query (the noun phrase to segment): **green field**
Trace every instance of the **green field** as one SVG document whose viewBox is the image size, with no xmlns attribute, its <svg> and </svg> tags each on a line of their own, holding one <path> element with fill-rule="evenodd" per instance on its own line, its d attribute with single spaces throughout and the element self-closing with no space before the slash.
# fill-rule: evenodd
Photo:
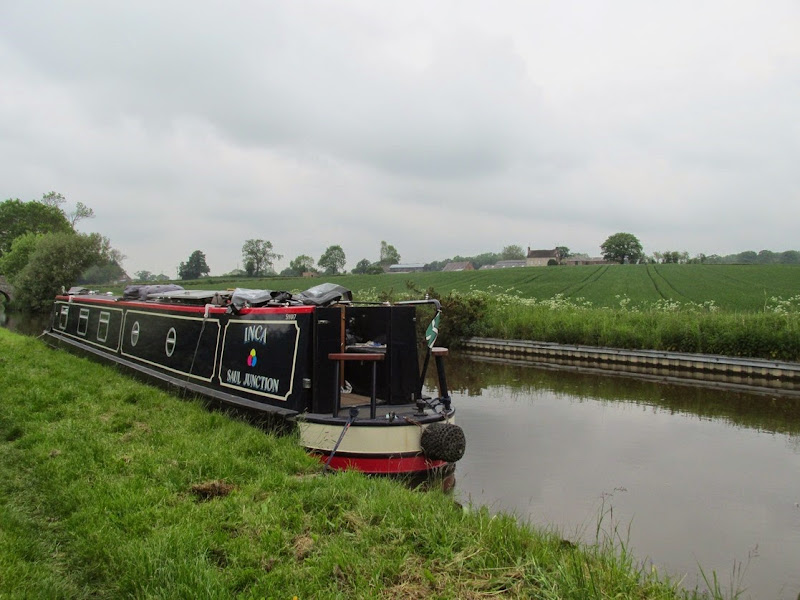
<svg viewBox="0 0 800 600">
<path fill-rule="evenodd" d="M 180 284 L 193 288 L 228 288 L 239 287 L 299 291 L 325 281 L 335 282 L 353 291 L 355 300 L 399 300 L 419 297 L 430 288 L 443 300 L 444 314 L 441 343 L 454 347 L 467 337 L 478 336 L 636 349 L 646 349 L 800 361 L 800 265 L 668 265 L 613 265 L 566 267 L 536 267 L 449 273 L 441 272 L 371 275 L 348 275 L 315 279 L 237 279 L 211 278 Z"/>
<path fill-rule="evenodd" d="M 739 311 L 762 311 L 771 297 L 789 298 L 800 294 L 800 265 L 666 265 L 617 265 L 558 267 L 536 267 L 449 273 L 433 272 L 375 275 L 346 275 L 312 280 L 276 278 L 235 280 L 220 278 L 203 279 L 196 282 L 181 282 L 186 287 L 207 287 L 211 284 L 232 287 L 301 290 L 322 281 L 331 281 L 353 290 L 357 300 L 360 292 L 393 292 L 399 295 L 407 294 L 407 281 L 422 289 L 433 288 L 445 294 L 451 291 L 466 293 L 472 290 L 512 290 L 523 298 L 548 299 L 560 294 L 569 299 L 583 298 L 596 307 L 620 307 L 620 297 L 627 296 L 632 304 L 653 303 L 663 299 L 702 304 L 712 300 L 720 309 Z"/>
</svg>

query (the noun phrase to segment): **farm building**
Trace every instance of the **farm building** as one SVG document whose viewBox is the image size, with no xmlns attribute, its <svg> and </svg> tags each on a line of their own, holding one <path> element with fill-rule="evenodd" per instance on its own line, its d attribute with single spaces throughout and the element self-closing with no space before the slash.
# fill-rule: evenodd
<svg viewBox="0 0 800 600">
<path fill-rule="evenodd" d="M 442 270 L 444 272 L 471 271 L 474 270 L 474 267 L 470 261 L 463 261 L 461 262 L 450 262 L 446 264 Z"/>
<path fill-rule="evenodd" d="M 402 273 L 419 272 L 424 270 L 424 264 L 414 263 L 407 264 L 395 264 L 390 266 L 385 272 L 390 273 Z"/>
<path fill-rule="evenodd" d="M 571 257 L 563 260 L 561 264 L 566 265 L 572 266 L 581 265 L 592 265 L 615 264 L 600 257 Z"/>
<path fill-rule="evenodd" d="M 558 262 L 559 259 L 557 249 L 547 250 L 531 250 L 529 246 L 526 261 L 526 266 L 547 266 L 550 261 L 554 261 Z"/>
<path fill-rule="evenodd" d="M 490 269 L 500 269 L 507 268 L 526 267 L 527 265 L 526 260 L 502 260 L 492 265 L 485 265 L 480 268 L 481 270 Z"/>
</svg>

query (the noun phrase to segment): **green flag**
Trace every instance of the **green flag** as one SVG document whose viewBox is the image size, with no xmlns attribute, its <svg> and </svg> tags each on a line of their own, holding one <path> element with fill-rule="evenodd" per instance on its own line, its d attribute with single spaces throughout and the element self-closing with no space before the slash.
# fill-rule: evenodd
<svg viewBox="0 0 800 600">
<path fill-rule="evenodd" d="M 441 313 L 437 311 L 437 312 L 428 327 L 425 336 L 426 342 L 429 348 L 433 348 L 434 345 L 439 332 L 438 327 Z"/>
</svg>

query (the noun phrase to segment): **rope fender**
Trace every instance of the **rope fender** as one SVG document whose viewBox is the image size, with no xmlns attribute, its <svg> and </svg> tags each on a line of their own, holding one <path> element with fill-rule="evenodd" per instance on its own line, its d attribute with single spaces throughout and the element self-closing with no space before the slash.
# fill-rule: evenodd
<svg viewBox="0 0 800 600">
<path fill-rule="evenodd" d="M 438 422 L 430 425 L 423 430 L 421 437 L 421 445 L 424 455 L 430 460 L 442 460 L 451 463 L 455 463 L 463 457 L 466 445 L 466 439 L 462 428 L 454 424 Z"/>
</svg>

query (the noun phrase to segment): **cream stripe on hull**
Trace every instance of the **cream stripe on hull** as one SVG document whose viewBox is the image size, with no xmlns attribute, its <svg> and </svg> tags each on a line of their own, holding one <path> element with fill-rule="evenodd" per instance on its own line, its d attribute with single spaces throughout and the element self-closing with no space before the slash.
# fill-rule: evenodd
<svg viewBox="0 0 800 600">
<path fill-rule="evenodd" d="M 412 424 L 405 424 L 393 426 L 370 426 L 353 424 L 346 433 L 337 451 L 343 453 L 350 453 L 362 455 L 391 455 L 417 453 L 422 452 L 420 443 L 422 430 L 428 425 L 417 426 Z M 305 448 L 327 452 L 332 451 L 341 433 L 343 425 L 338 424 L 333 425 L 305 422 L 298 418 L 298 426 L 300 433 L 301 443 Z M 453 423 L 455 419 L 451 418 L 445 422 Z"/>
</svg>

